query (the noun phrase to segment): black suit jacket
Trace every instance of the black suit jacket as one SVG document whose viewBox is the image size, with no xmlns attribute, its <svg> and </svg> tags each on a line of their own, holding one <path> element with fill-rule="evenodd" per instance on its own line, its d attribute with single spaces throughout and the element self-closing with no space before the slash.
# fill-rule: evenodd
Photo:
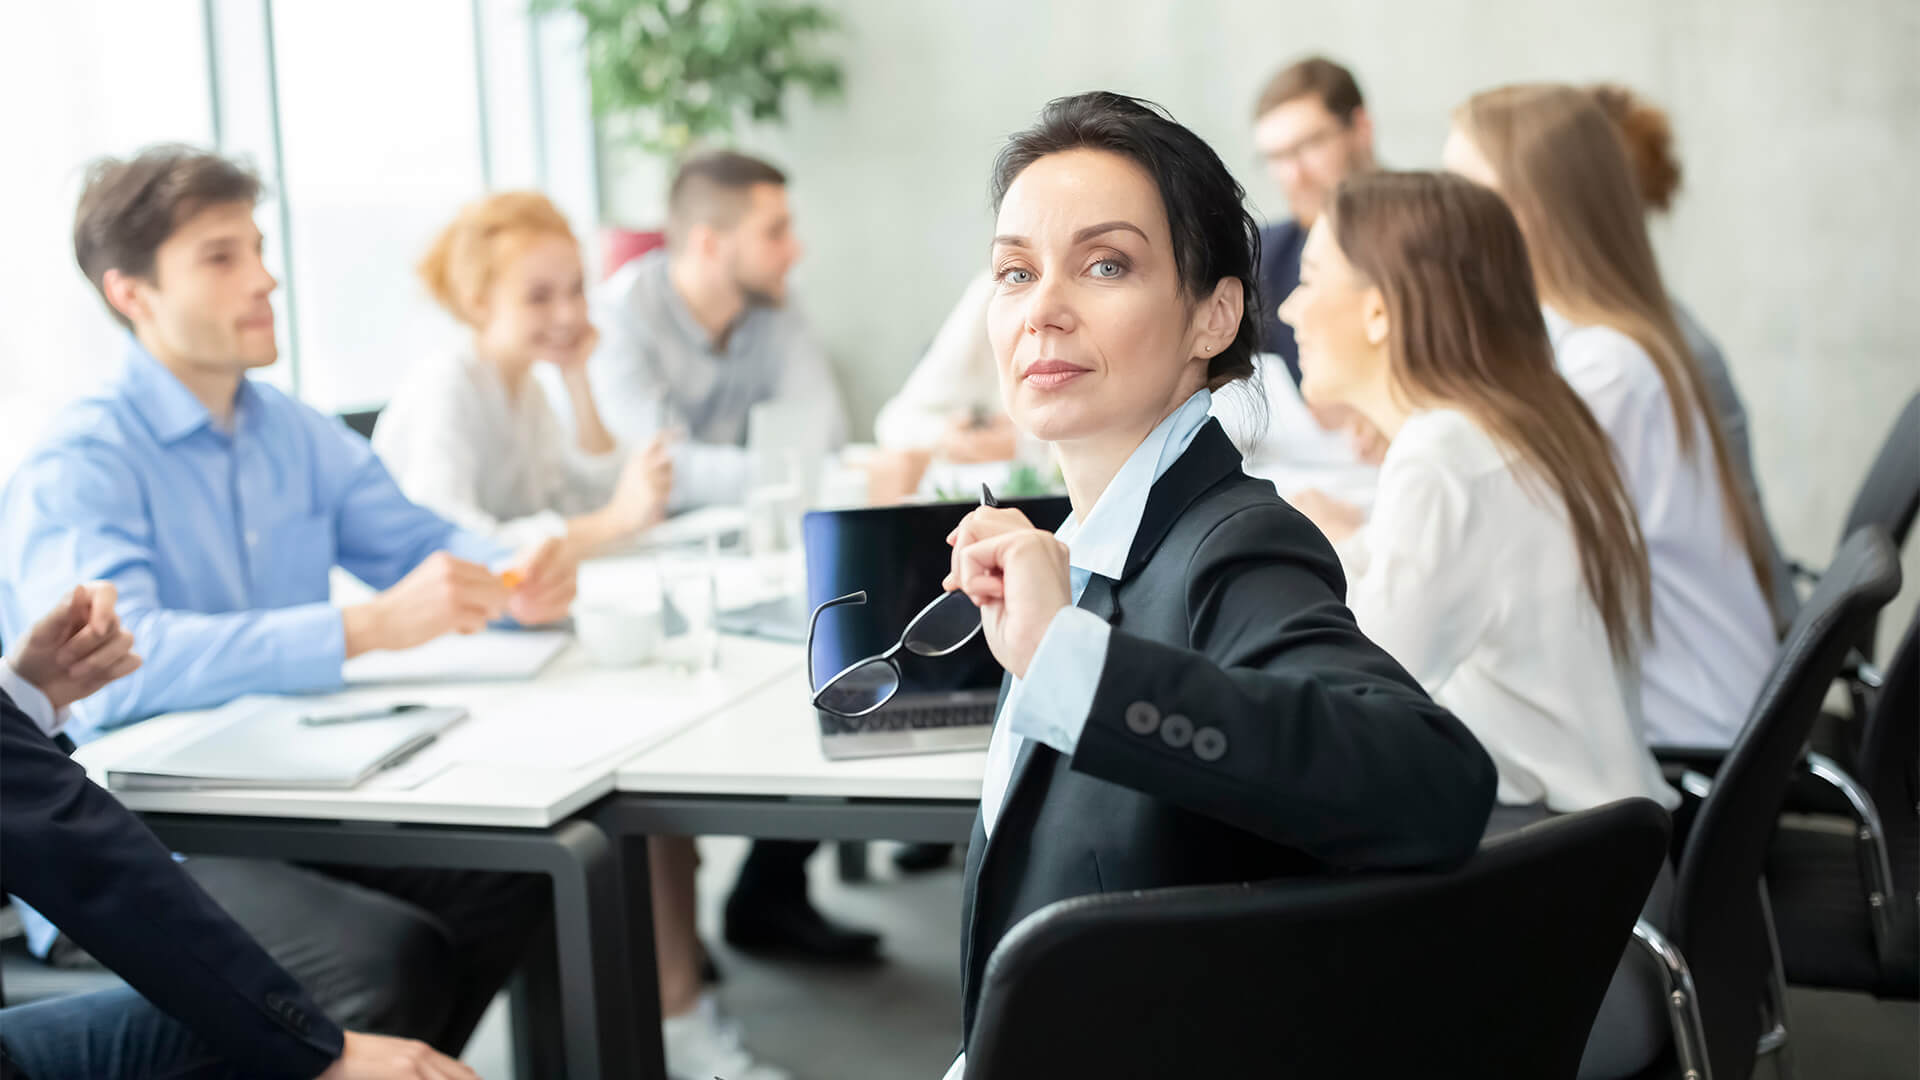
<svg viewBox="0 0 1920 1080">
<path fill-rule="evenodd" d="M 153 1004 L 189 1027 L 209 1046 L 247 1074 L 308 1080 L 326 1070 L 341 1053 L 343 1034 L 308 997 L 303 989 L 177 865 L 166 847 L 127 809 L 96 784 L 0 691 L 0 887 L 30 903 Z"/>
<path fill-rule="evenodd" d="M 1022 745 L 990 842 L 976 819 L 963 897 L 963 995 L 969 1038 L 986 963 L 995 945 L 1023 917 L 1056 900 L 1101 892 L 1250 880 L 1360 868 L 1441 867 L 1461 862 L 1477 849 L 1495 797 L 1496 769 L 1473 735 L 1357 627 L 1344 602 L 1344 579 L 1332 547 L 1307 519 L 1240 469 L 1240 455 L 1211 420 L 1152 489 L 1120 581 L 1093 576 L 1079 603 L 1114 626 L 1091 711 L 1071 759 L 1032 739 Z"/>
</svg>

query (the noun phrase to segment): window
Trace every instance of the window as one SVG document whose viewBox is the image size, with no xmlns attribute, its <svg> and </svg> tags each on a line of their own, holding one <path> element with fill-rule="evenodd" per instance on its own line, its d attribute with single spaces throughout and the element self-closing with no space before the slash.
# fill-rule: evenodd
<svg viewBox="0 0 1920 1080">
<path fill-rule="evenodd" d="M 45 109 L 21 109 L 14 143 L 36 149 L 0 173 L 0 194 L 13 209 L 9 259 L 0 262 L 0 287 L 11 311 L 38 313 L 37 318 L 0 320 L 0 477 L 18 462 L 55 408 L 111 376 L 119 357 L 117 329 L 72 261 L 70 222 L 86 161 L 164 140 L 215 147 L 253 163 L 270 190 L 257 215 L 280 286 L 276 299 L 282 362 L 256 376 L 291 390 L 324 412 L 383 404 L 412 360 L 458 341 L 458 332 L 424 295 L 411 271 L 431 235 L 464 203 L 492 187 L 541 187 L 567 212 L 591 261 L 597 202 L 593 134 L 578 26 L 569 18 L 528 16 L 523 0 L 340 0 L 326 4 L 269 0 L 65 0 L 8 14 L 10 38 L 37 43 L 0 74 L 6 100 L 45 102 Z"/>
<path fill-rule="evenodd" d="M 24 5 L 7 13 L 8 37 L 27 46 L 10 50 L 8 63 L 0 66 L 0 100 L 36 105 L 9 109 L 8 143 L 17 150 L 0 173 L 0 206 L 7 207 L 7 256 L 0 260 L 0 291 L 10 316 L 0 320 L 0 478 L 7 474 L 38 437 L 54 405 L 93 390 L 116 371 L 120 347 L 119 329 L 73 261 L 72 212 L 89 160 L 162 141 L 212 142 L 211 114 L 200 0 L 153 0 L 131 5 L 108 0 L 68 0 L 64 3 Z"/>
</svg>

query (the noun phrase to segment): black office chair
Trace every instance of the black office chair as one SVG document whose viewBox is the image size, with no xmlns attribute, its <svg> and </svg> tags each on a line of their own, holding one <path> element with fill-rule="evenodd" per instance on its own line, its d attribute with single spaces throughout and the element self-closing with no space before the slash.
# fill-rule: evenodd
<svg viewBox="0 0 1920 1080">
<path fill-rule="evenodd" d="M 1920 393 L 1915 393 L 1900 412 L 1855 495 L 1840 536 L 1842 542 L 1864 527 L 1877 526 L 1885 530 L 1896 550 L 1903 549 L 1920 508 Z M 1861 657 L 1870 662 L 1875 658 L 1876 626 L 1868 626 L 1857 644 Z M 1797 561 L 1792 565 L 1796 576 L 1806 580 L 1817 580 L 1819 574 Z"/>
<path fill-rule="evenodd" d="M 371 439 L 374 429 L 382 410 L 377 408 L 369 410 L 339 413 L 339 419 L 364 438 Z"/>
<path fill-rule="evenodd" d="M 1884 531 L 1872 526 L 1848 538 L 1795 619 L 1739 736 L 1727 752 L 1699 754 L 1681 786 L 1698 803 L 1676 817 L 1681 836 L 1673 904 L 1664 936 L 1642 922 L 1634 934 L 1665 965 L 1675 1037 L 1672 1057 L 1643 1076 L 1746 1080 L 1759 1052 L 1786 1050 L 1784 989 L 1762 874 L 1785 796 L 1827 691 L 1864 629 L 1899 589 L 1898 555 Z"/>
<path fill-rule="evenodd" d="M 1818 754 L 1808 754 L 1807 771 L 1842 795 L 1840 812 L 1783 818 L 1767 862 L 1767 880 L 1775 913 L 1785 979 L 1788 984 L 1869 992 L 1880 998 L 1920 999 L 1920 740 L 1920 613 L 1916 615 L 1895 650 L 1870 707 L 1853 760 L 1843 763 Z"/>
<path fill-rule="evenodd" d="M 1666 850 L 1667 815 L 1649 800 L 1634 799 L 1546 821 L 1490 840 L 1465 867 L 1450 873 L 1353 875 L 1089 896 L 1055 903 L 1023 920 L 995 950 L 986 971 L 966 1068 L 968 1080 L 1082 1077 L 1506 1076 L 1548 1080 L 1575 1076 L 1590 1027 Z"/>
</svg>

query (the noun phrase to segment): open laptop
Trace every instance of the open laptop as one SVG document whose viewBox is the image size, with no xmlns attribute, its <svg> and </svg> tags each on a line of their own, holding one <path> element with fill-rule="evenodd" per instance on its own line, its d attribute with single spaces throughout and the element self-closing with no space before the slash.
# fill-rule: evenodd
<svg viewBox="0 0 1920 1080">
<path fill-rule="evenodd" d="M 950 565 L 950 551 L 944 539 L 976 504 L 946 503 L 810 512 L 803 520 L 809 609 L 834 597 L 865 590 L 868 603 L 834 608 L 822 615 L 814 646 L 813 675 L 815 686 L 856 662 L 891 648 L 910 619 L 939 594 Z M 981 636 L 957 652 L 937 659 L 920 657 L 904 651 L 897 657 L 903 678 L 899 692 L 881 710 L 853 720 L 817 711 L 823 751 L 831 759 L 984 749 L 990 737 L 996 700 L 1003 673 Z M 1005 505 L 1023 511 L 1039 528 L 1055 530 L 1070 511 L 1066 497 L 1003 500 Z"/>
</svg>

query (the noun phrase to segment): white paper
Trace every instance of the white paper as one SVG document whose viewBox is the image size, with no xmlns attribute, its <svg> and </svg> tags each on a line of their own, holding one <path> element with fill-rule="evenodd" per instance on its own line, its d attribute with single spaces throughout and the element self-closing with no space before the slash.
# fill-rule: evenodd
<svg viewBox="0 0 1920 1080">
<path fill-rule="evenodd" d="M 572 639 L 565 631 L 519 631 L 491 630 L 469 635 L 449 634 L 407 651 L 373 651 L 346 661 L 343 667 L 343 678 L 348 686 L 406 683 L 484 682 L 533 679 Z"/>
<path fill-rule="evenodd" d="M 484 765 L 526 770 L 571 771 L 641 753 L 793 669 L 798 649 L 727 639 L 719 670 L 695 675 L 654 667 L 615 671 L 583 669 L 566 678 L 570 688 L 558 705 L 548 683 L 508 686 L 468 701 L 469 717 L 405 763 L 370 780 L 364 787 L 391 790 L 413 790 L 451 766 Z"/>
</svg>

